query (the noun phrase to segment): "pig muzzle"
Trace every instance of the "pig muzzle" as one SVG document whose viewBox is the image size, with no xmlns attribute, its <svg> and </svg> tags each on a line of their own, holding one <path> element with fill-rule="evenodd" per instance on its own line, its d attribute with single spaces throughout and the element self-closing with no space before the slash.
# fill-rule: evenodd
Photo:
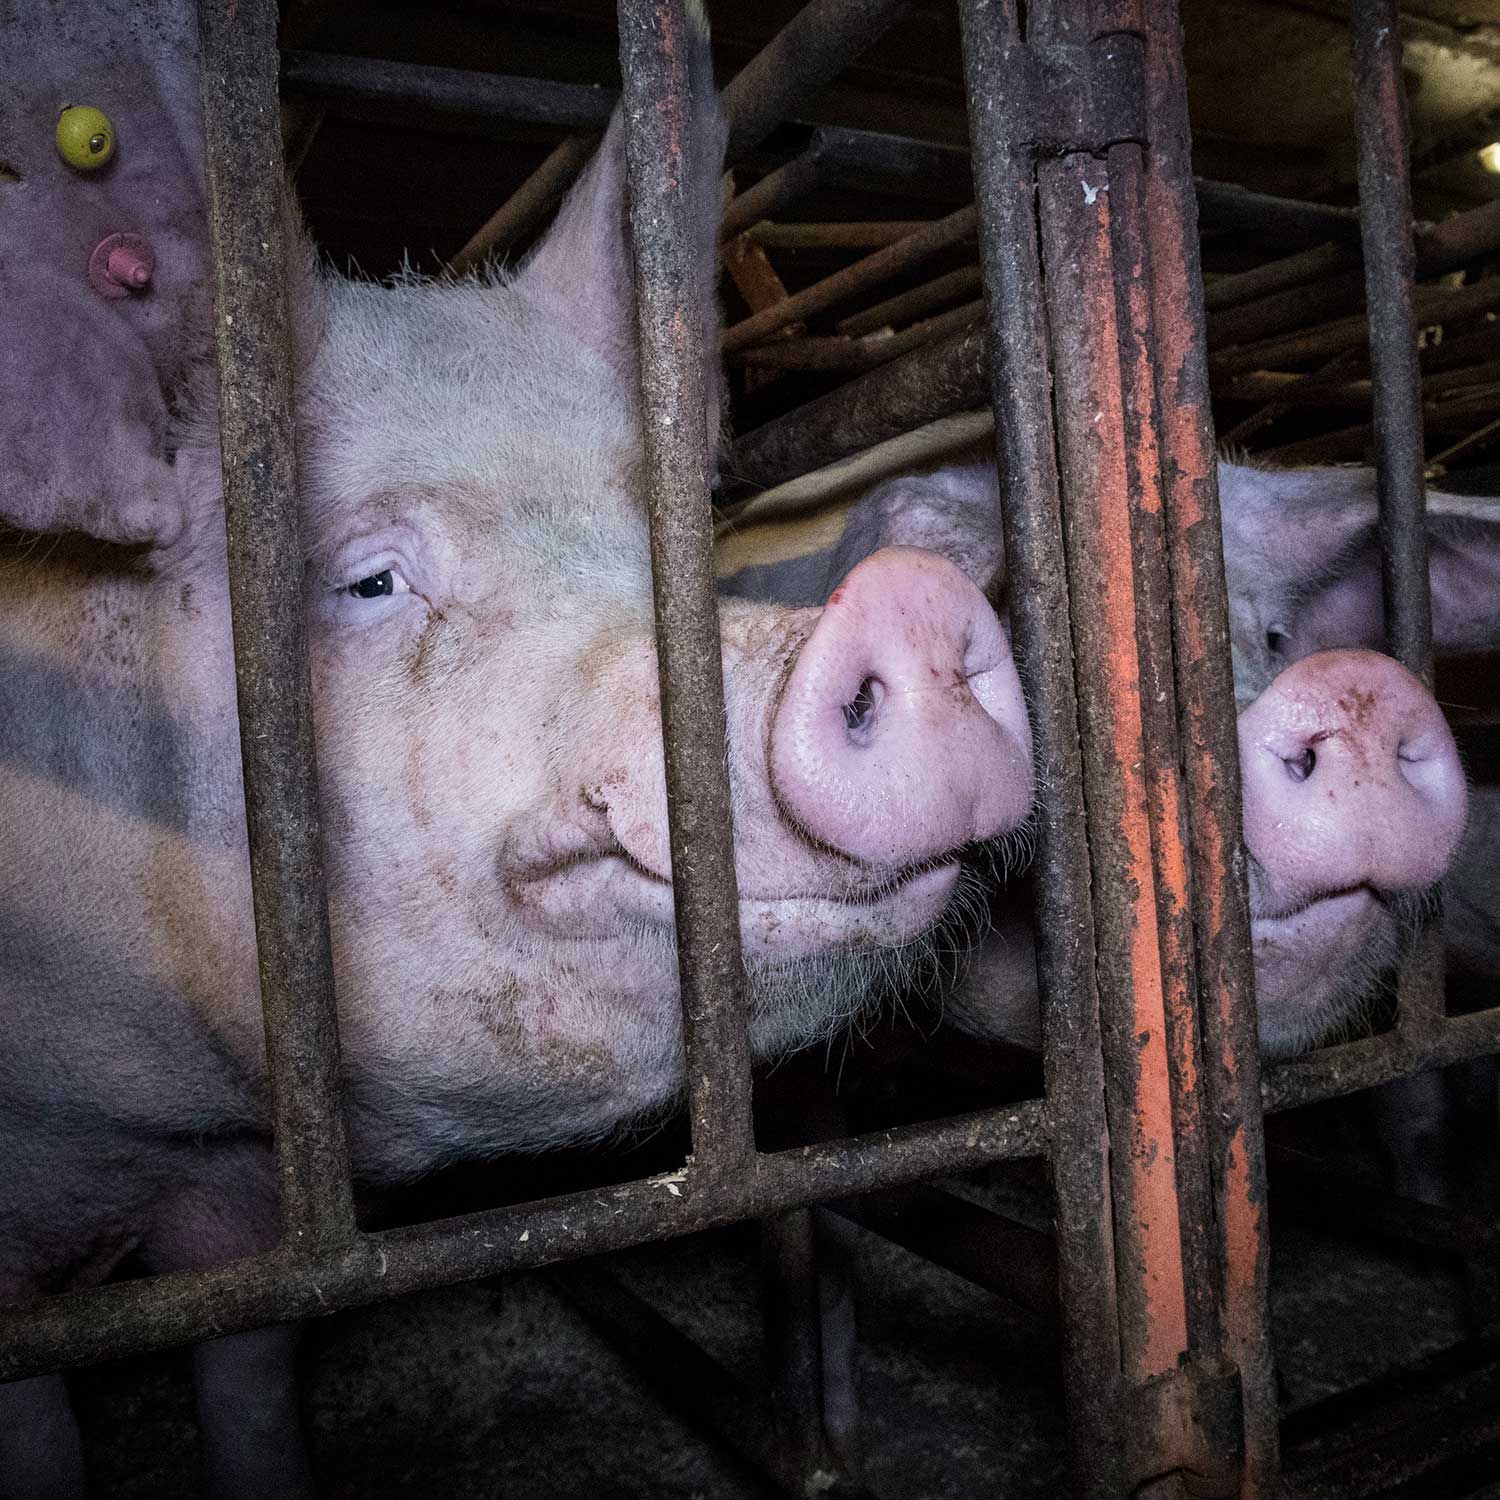
<svg viewBox="0 0 1500 1500">
<path fill-rule="evenodd" d="M 1363 890 L 1378 896 L 1425 891 L 1444 875 L 1457 849 L 1466 819 L 1466 786 L 1454 742 L 1436 702 L 1420 682 L 1392 659 L 1363 649 L 1319 652 L 1287 668 L 1240 717 L 1238 726 L 1244 794 L 1244 829 L 1247 846 L 1266 878 L 1268 899 L 1284 916 L 1325 898 Z"/>
<path fill-rule="evenodd" d="M 850 572 L 829 599 L 784 684 L 769 735 L 771 784 L 785 815 L 815 843 L 864 865 L 901 869 L 1014 830 L 1026 816 L 1032 793 L 1031 741 L 1022 695 L 1005 631 L 979 591 L 951 563 L 931 552 L 892 547 L 875 553 Z"/>
</svg>

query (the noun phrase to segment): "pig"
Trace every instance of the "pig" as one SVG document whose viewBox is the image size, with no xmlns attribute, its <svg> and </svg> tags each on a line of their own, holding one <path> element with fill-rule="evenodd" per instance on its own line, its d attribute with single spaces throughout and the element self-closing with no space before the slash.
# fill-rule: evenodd
<svg viewBox="0 0 1500 1500">
<path fill-rule="evenodd" d="M 1421 683 L 1377 650 L 1383 639 L 1374 475 L 1365 469 L 1266 470 L 1225 461 L 1219 467 L 1235 693 L 1237 702 L 1260 1038 L 1267 1056 L 1290 1056 L 1357 1024 L 1380 980 L 1398 960 L 1432 891 L 1454 863 L 1465 831 L 1467 796 L 1455 746 L 1436 702 Z M 871 550 L 897 543 L 941 552 L 998 601 L 1005 589 L 1000 486 L 992 460 L 890 479 L 856 501 L 835 544 L 782 563 L 746 565 L 723 581 L 726 593 L 800 603 L 813 598 Z M 1436 492 L 1429 496 L 1434 641 L 1440 655 L 1492 648 L 1500 629 L 1500 505 Z M 1029 902 L 1003 899 L 994 905 L 994 932 L 976 948 L 963 979 L 944 996 L 945 1014 L 966 1030 L 1035 1047 L 1040 1036 Z M 1463 911 L 1487 906 L 1473 888 L 1494 883 L 1473 832 L 1454 876 L 1458 944 L 1493 943 L 1494 915 L 1463 921 Z M 1488 799 L 1480 800 L 1475 832 L 1495 825 Z"/>
<path fill-rule="evenodd" d="M 514 275 L 365 284 L 323 270 L 289 210 L 303 570 L 348 1121 L 358 1182 L 393 1184 L 454 1160 L 598 1139 L 674 1104 L 683 1072 L 650 576 L 621 125 L 618 119 L 541 245 Z M 0 106 L 0 296 L 10 319 L 0 352 L 0 1014 L 0 1303 L 99 1283 L 130 1253 L 155 1273 L 192 1269 L 270 1247 L 279 1233 L 234 707 L 193 6 L 6 4 L 0 12 L 12 81 Z M 866 558 L 815 608 L 726 602 L 722 638 L 752 1047 L 764 1059 L 831 1033 L 883 973 L 919 951 L 962 886 L 959 850 L 1012 835 L 1031 803 L 1030 735 L 1005 631 L 966 576 L 935 552 L 895 547 Z M 307 1495 L 286 1329 L 203 1343 L 193 1354 L 209 1486 L 218 1497 Z M 84 1493 L 78 1434 L 60 1375 L 8 1384 L 0 1395 L 0 1495 L 58 1499 Z M 710 289 L 724 136 L 700 14 L 691 54 L 690 197 L 700 284 L 682 290 L 716 349 L 718 315 Z M 85 102 L 110 118 L 115 152 L 95 171 L 64 161 L 53 142 L 60 109 Z"/>
</svg>

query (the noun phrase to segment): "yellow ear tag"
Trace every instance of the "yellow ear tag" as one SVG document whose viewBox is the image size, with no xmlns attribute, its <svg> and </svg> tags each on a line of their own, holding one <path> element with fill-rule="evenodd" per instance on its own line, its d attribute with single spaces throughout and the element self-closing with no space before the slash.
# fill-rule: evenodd
<svg viewBox="0 0 1500 1500">
<path fill-rule="evenodd" d="M 115 143 L 114 128 L 108 117 L 100 110 L 87 106 L 71 106 L 61 111 L 56 128 L 56 141 L 59 154 L 68 165 L 83 171 L 95 170 L 106 164 L 113 155 Z"/>
</svg>

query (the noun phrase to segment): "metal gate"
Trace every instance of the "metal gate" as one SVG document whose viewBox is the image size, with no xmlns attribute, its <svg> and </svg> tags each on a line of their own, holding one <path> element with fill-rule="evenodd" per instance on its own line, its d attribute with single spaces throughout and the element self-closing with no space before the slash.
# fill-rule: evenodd
<svg viewBox="0 0 1500 1500">
<path fill-rule="evenodd" d="M 356 1229 L 344 1127 L 303 627 L 285 307 L 263 291 L 282 274 L 274 4 L 201 7 L 229 558 L 248 824 L 284 1233 L 276 1250 L 219 1269 L 108 1286 L 0 1315 L 0 1376 L 20 1377 L 758 1217 L 778 1216 L 793 1261 L 806 1247 L 805 1206 L 1033 1155 L 1051 1164 L 1075 1493 L 1268 1497 L 1278 1490 L 1277 1415 L 1267 1317 L 1267 1231 L 1261 1113 L 1500 1048 L 1500 1012 L 1441 1020 L 1439 944 L 1431 930 L 1404 980 L 1396 1030 L 1259 1072 L 1240 826 L 1238 762 L 1181 46 L 1172 0 L 1033 0 L 1022 31 L 1015 0 L 960 0 L 988 339 L 958 335 L 869 376 L 837 439 L 846 449 L 947 412 L 987 382 L 1004 478 L 1012 622 L 1040 760 L 1049 767 L 1037 856 L 1047 1095 L 1023 1104 L 801 1149 L 759 1152 L 753 1137 L 704 434 L 675 412 L 701 410 L 699 322 L 674 317 L 687 254 L 680 207 L 685 0 L 619 0 L 646 426 L 646 448 L 692 1149 L 680 1173 L 377 1234 Z M 1376 389 L 1387 616 L 1393 654 L 1431 681 L 1410 203 L 1394 2 L 1356 0 L 1361 212 Z M 759 139 L 902 8 L 886 0 L 814 0 L 728 90 L 736 139 Z M 739 223 L 796 194 L 812 167 L 790 163 L 729 208 Z M 765 1441 L 763 1460 L 789 1489 L 811 1482 L 816 1445 Z M 559 181 L 578 165 L 576 142 L 548 162 Z"/>
</svg>

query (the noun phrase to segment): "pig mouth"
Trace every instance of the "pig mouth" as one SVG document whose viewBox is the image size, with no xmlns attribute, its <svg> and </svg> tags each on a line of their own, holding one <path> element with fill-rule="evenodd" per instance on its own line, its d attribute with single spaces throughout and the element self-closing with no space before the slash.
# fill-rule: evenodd
<svg viewBox="0 0 1500 1500">
<path fill-rule="evenodd" d="M 951 898 L 961 870 L 956 860 L 891 873 L 878 883 L 836 893 L 821 891 L 741 891 L 739 903 L 741 935 L 747 961 L 784 962 L 842 951 L 875 949 L 908 943 L 936 924 Z M 648 932 L 669 940 L 674 928 L 673 883 L 623 851 L 573 858 L 509 883 L 506 890 L 523 921 L 544 936 L 575 941 L 604 942 L 637 940 Z"/>
</svg>

